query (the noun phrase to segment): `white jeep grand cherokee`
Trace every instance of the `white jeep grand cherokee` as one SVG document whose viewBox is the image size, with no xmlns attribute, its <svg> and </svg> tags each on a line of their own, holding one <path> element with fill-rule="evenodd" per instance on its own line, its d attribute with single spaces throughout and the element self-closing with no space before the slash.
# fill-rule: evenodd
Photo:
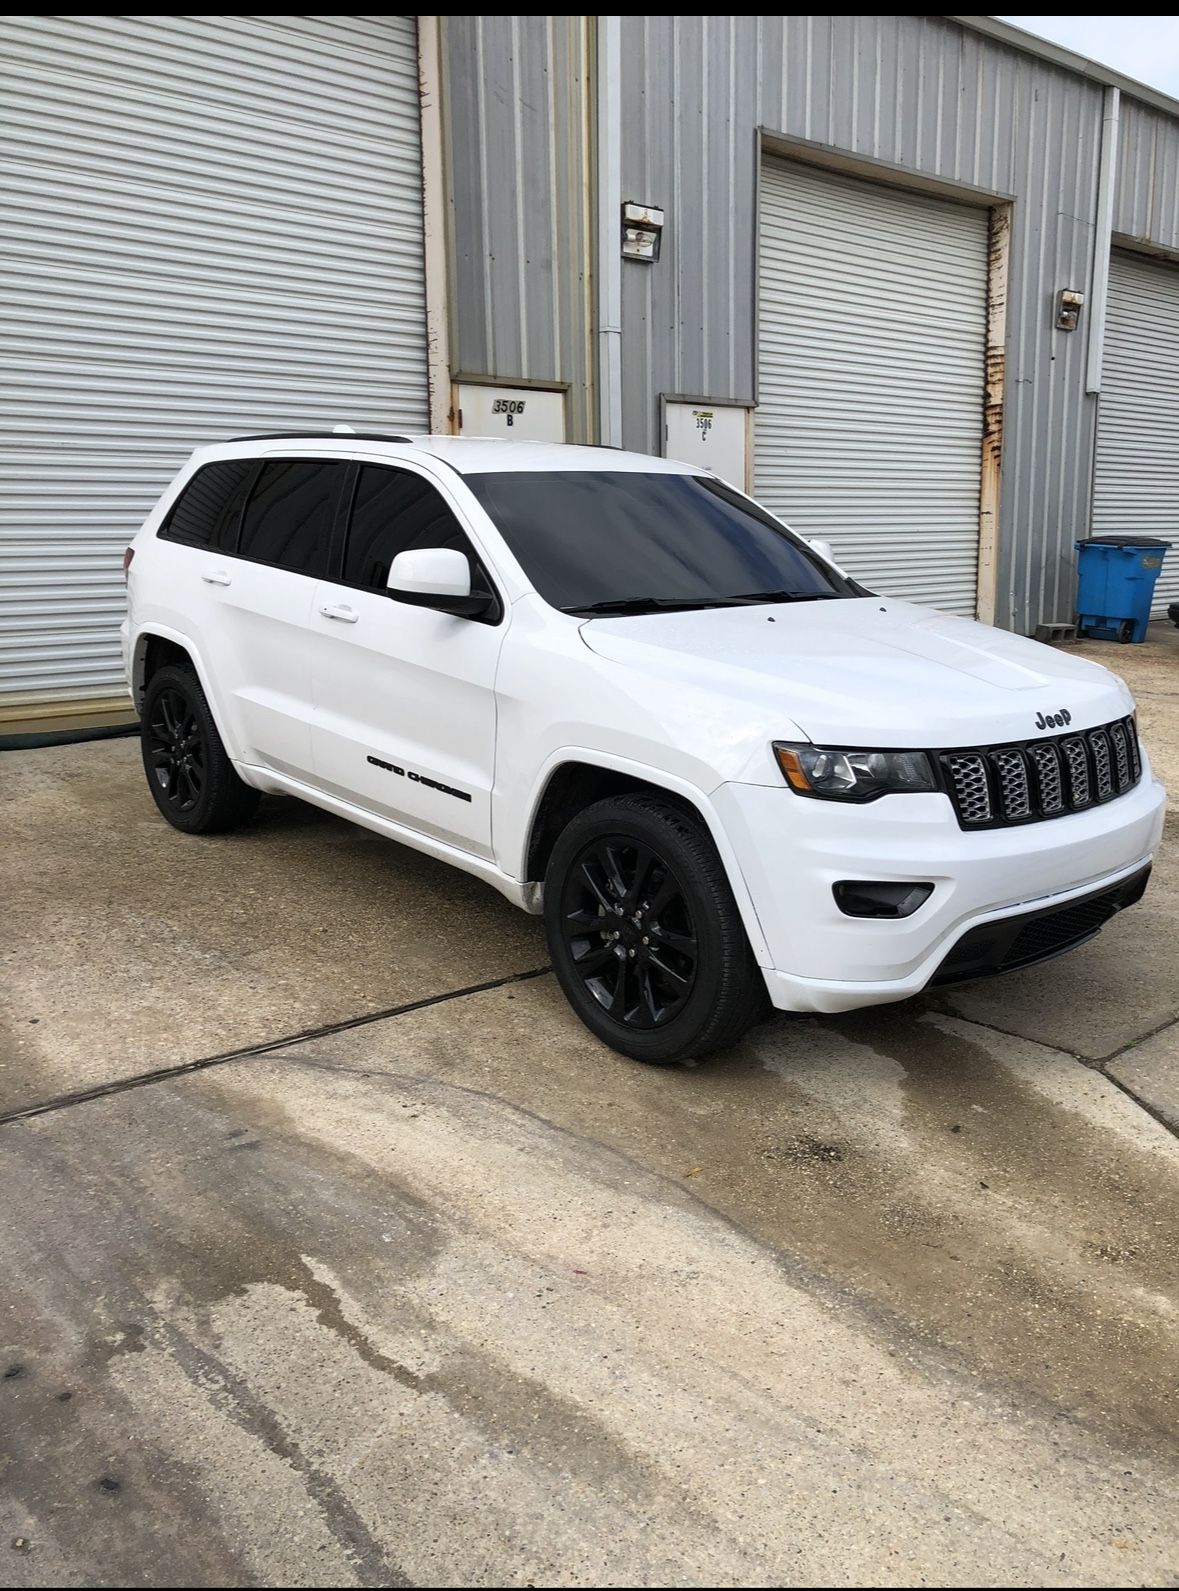
<svg viewBox="0 0 1179 1591">
<path fill-rule="evenodd" d="M 660 459 L 594 448 L 358 434 L 251 437 L 195 451 L 126 552 L 129 603 L 123 643 L 150 789 L 164 817 L 187 833 L 222 831 L 250 816 L 262 792 L 288 792 L 476 874 L 544 921 L 556 975 L 578 1015 L 604 1041 L 636 1059 L 668 1063 L 732 1043 L 768 999 L 783 1010 L 825 1013 L 904 998 L 930 986 L 1027 965 L 1078 944 L 1142 894 L 1162 825 L 1164 796 L 1137 741 L 1133 701 L 1123 682 L 1099 666 L 995 629 L 869 593 L 755 503 L 707 473 Z"/>
</svg>

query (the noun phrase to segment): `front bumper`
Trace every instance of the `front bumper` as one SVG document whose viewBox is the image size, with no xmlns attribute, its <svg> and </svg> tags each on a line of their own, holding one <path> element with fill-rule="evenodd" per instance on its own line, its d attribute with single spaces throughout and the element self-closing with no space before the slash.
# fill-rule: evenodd
<svg viewBox="0 0 1179 1591">
<path fill-rule="evenodd" d="M 1092 810 L 1022 826 L 967 833 L 960 828 L 945 794 L 890 796 L 863 806 L 800 799 L 784 787 L 727 784 L 712 797 L 736 853 L 770 956 L 763 968 L 772 1003 L 785 1010 L 831 1012 L 905 999 L 928 986 L 955 945 L 976 928 L 1001 918 L 1066 904 L 1120 883 L 1149 864 L 1162 830 L 1165 796 L 1143 756 L 1143 777 L 1131 792 Z M 930 882 L 934 893 L 911 917 L 897 920 L 848 918 L 835 906 L 832 884 L 847 879 Z"/>
</svg>

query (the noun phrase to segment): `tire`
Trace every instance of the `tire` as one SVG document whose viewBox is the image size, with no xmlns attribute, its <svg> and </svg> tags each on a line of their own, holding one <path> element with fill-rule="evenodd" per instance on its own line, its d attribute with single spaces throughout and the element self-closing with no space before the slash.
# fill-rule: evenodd
<svg viewBox="0 0 1179 1591">
<path fill-rule="evenodd" d="M 209 834 L 228 831 L 248 820 L 256 811 L 261 793 L 243 782 L 236 773 L 222 743 L 199 680 L 191 669 L 169 664 L 153 673 L 146 687 L 141 722 L 141 749 L 148 786 L 159 810 L 172 826 L 188 834 Z"/>
<path fill-rule="evenodd" d="M 698 1057 L 733 1044 L 762 1012 L 765 993 L 724 868 L 710 836 L 697 819 L 651 796 L 633 795 L 599 801 L 575 816 L 557 839 L 546 870 L 544 904 L 546 934 L 556 976 L 574 1011 L 595 1035 L 620 1053 L 649 1064 L 669 1064 Z"/>
</svg>

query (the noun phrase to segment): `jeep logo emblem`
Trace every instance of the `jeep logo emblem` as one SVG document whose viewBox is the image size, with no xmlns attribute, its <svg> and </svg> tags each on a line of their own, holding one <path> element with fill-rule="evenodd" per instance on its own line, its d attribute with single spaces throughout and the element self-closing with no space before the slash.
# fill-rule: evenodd
<svg viewBox="0 0 1179 1591">
<path fill-rule="evenodd" d="M 1035 720 L 1035 727 L 1041 731 L 1047 728 L 1062 728 L 1071 723 L 1071 715 L 1067 710 L 1063 709 L 1054 714 L 1038 713 Z"/>
</svg>

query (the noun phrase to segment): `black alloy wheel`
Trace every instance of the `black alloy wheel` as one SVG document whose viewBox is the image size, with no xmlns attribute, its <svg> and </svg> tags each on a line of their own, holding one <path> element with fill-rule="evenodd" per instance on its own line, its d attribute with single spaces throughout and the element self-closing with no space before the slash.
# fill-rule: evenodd
<svg viewBox="0 0 1179 1591">
<path fill-rule="evenodd" d="M 622 1054 L 655 1065 L 689 1060 L 733 1044 L 765 1007 L 766 993 L 726 871 L 710 834 L 698 815 L 644 790 L 594 802 L 571 818 L 554 844 L 545 872 L 544 907 L 546 934 L 556 976 L 575 1013 L 597 1037 Z"/>
<path fill-rule="evenodd" d="M 699 948 L 691 912 L 681 883 L 671 866 L 648 846 L 626 835 L 605 835 L 583 848 L 566 880 L 561 914 L 571 964 L 591 995 L 611 1018 L 635 1029 L 652 1029 L 668 1022 L 681 1010 L 696 984 Z"/>
<path fill-rule="evenodd" d="M 146 684 L 141 716 L 141 746 L 143 763 L 151 794 L 160 812 L 172 826 L 192 835 L 229 831 L 248 819 L 256 811 L 261 793 L 240 779 L 220 737 L 199 679 L 190 668 L 172 662 L 155 670 Z"/>
<path fill-rule="evenodd" d="M 150 719 L 146 723 L 145 754 L 158 796 L 179 814 L 191 813 L 199 802 L 207 777 L 205 750 L 194 707 L 179 689 L 169 686 L 156 694 Z"/>
</svg>

